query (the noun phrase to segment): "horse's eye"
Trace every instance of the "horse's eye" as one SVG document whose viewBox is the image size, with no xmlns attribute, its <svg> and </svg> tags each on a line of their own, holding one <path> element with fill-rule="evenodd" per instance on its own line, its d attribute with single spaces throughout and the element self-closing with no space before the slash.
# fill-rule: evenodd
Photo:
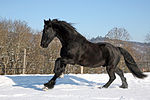
<svg viewBox="0 0 150 100">
<path fill-rule="evenodd" d="M 49 26 L 48 24 L 48 27 L 52 27 L 51 23 Z"/>
<path fill-rule="evenodd" d="M 45 24 L 44 26 L 45 30 L 47 27 Z"/>
</svg>

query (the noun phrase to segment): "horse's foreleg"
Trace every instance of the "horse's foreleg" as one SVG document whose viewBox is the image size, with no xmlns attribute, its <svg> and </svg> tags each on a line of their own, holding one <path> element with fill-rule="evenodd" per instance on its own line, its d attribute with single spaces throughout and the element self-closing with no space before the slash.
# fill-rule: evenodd
<svg viewBox="0 0 150 100">
<path fill-rule="evenodd" d="M 116 79 L 115 72 L 115 66 L 107 66 L 106 69 L 110 79 L 109 80 L 103 87 L 104 88 L 108 88 L 112 82 Z"/>
<path fill-rule="evenodd" d="M 56 80 L 65 70 L 66 64 L 63 63 L 61 58 L 58 58 L 55 62 L 54 72 L 55 74 L 51 80 L 47 83 L 44 84 L 44 86 L 50 89 L 52 89 L 54 87 Z"/>
</svg>

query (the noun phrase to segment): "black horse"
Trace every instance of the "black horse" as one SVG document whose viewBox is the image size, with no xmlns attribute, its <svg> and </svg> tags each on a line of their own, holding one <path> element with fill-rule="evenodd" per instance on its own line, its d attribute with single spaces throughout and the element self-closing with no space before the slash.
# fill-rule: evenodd
<svg viewBox="0 0 150 100">
<path fill-rule="evenodd" d="M 122 85 L 119 87 L 123 88 L 127 88 L 128 86 L 122 70 L 117 67 L 118 62 L 119 63 L 121 55 L 123 55 L 125 62 L 125 63 L 130 71 L 131 71 L 133 75 L 139 78 L 143 78 L 146 77 L 138 67 L 132 56 L 129 53 L 129 52 L 124 49 L 120 47 L 116 47 L 108 43 L 92 43 L 87 40 L 87 39 L 77 32 L 75 28 L 70 24 L 64 21 L 61 21 L 56 19 L 50 20 L 44 20 L 44 27 L 41 42 L 41 47 L 46 48 L 47 48 L 51 41 L 56 37 L 59 39 L 62 45 L 61 51 L 60 54 L 61 57 L 56 59 L 55 64 L 54 72 L 55 74 L 53 77 L 49 82 L 44 84 L 44 86 L 50 89 L 54 87 L 56 79 L 65 71 L 65 68 L 67 64 L 72 64 L 72 65 L 76 64 L 81 65 L 87 67 L 93 67 L 91 68 L 103 66 L 106 67 L 107 72 L 110 78 L 108 82 L 102 87 L 106 88 L 110 86 L 110 85 L 115 79 L 116 78 L 115 73 L 117 73 L 120 77 L 122 81 Z"/>
</svg>

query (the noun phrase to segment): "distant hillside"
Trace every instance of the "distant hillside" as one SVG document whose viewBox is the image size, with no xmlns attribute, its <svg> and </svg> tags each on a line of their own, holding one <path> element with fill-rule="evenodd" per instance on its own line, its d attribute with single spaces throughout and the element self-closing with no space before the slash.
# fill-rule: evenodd
<svg viewBox="0 0 150 100">
<path fill-rule="evenodd" d="M 107 38 L 99 36 L 98 36 L 94 38 L 91 38 L 90 41 L 94 43 L 106 41 L 107 39 Z"/>
<path fill-rule="evenodd" d="M 132 41 L 126 41 L 131 44 L 132 44 L 133 48 L 140 53 L 143 53 L 147 50 L 145 49 L 150 49 L 150 43 L 144 43 Z M 98 36 L 94 38 L 92 38 L 88 41 L 90 41 L 94 43 L 108 41 L 109 39 L 104 37 Z M 123 42 L 124 42 L 124 41 L 123 40 Z"/>
</svg>

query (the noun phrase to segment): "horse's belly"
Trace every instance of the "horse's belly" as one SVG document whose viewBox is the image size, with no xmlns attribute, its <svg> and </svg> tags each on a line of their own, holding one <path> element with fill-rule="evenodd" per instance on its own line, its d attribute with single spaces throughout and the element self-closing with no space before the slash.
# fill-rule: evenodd
<svg viewBox="0 0 150 100">
<path fill-rule="evenodd" d="M 94 62 L 90 61 L 89 67 L 99 67 L 104 65 L 105 63 L 105 61 L 103 60 L 101 61 L 99 61 L 95 62 L 97 61 Z"/>
<path fill-rule="evenodd" d="M 78 64 L 83 66 L 86 67 L 99 67 L 104 65 L 105 64 L 105 60 L 95 59 L 94 59 L 90 58 L 92 59 L 87 59 L 81 60 Z"/>
<path fill-rule="evenodd" d="M 83 53 L 80 57 L 79 55 L 78 61 L 79 59 L 79 64 L 83 66 L 92 67 L 99 67 L 104 65 L 105 63 L 105 59 L 102 54 L 102 51 L 101 53 L 99 48 L 95 49 L 97 48 L 93 49 L 94 48 L 90 49 L 84 52 L 84 55 Z"/>
</svg>

